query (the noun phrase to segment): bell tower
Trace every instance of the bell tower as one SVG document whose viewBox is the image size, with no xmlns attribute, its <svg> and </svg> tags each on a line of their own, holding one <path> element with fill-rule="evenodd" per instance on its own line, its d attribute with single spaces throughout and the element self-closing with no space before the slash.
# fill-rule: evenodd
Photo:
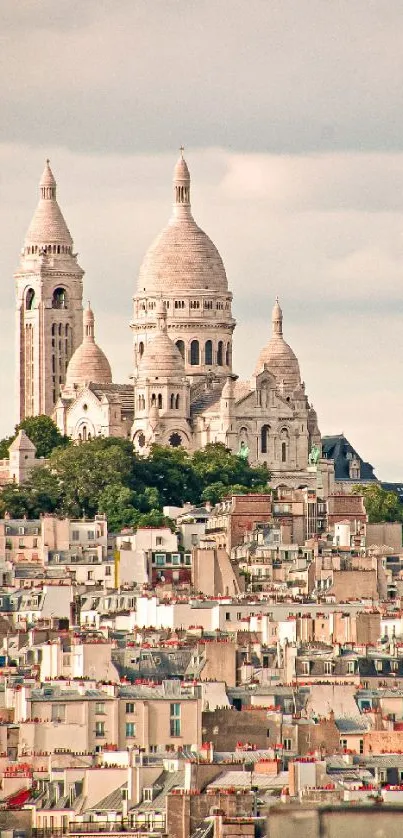
<svg viewBox="0 0 403 838">
<path fill-rule="evenodd" d="M 67 365 L 73 353 L 82 342 L 83 330 L 82 281 L 84 273 L 77 261 L 77 255 L 73 251 L 73 241 L 56 199 L 56 182 L 47 159 L 39 185 L 40 191 L 39 201 L 27 233 L 21 255 L 20 264 L 15 274 L 17 309 L 17 389 L 19 404 L 19 421 L 28 416 L 43 414 L 51 415 L 65 380 Z"/>
</svg>

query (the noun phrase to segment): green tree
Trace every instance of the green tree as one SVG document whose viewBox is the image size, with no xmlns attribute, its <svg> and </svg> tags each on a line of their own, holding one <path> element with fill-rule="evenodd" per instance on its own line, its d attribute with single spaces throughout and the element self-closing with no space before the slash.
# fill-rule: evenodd
<svg viewBox="0 0 403 838">
<path fill-rule="evenodd" d="M 105 439 L 97 438 L 80 445 L 71 445 L 66 448 L 56 449 L 52 454 L 49 460 L 49 467 L 56 476 L 62 489 L 61 512 L 71 517 L 92 516 L 98 512 L 100 497 L 105 488 L 110 485 L 129 486 L 133 468 L 133 453 L 131 445 L 124 440 L 111 438 Z"/>
<path fill-rule="evenodd" d="M 11 483 L 3 487 L 0 493 L 0 517 L 3 518 L 7 512 L 11 518 L 17 519 L 21 519 L 25 517 L 30 518 L 34 517 L 32 513 L 32 498 L 30 492 L 27 487 L 18 485 Z"/>
<path fill-rule="evenodd" d="M 397 493 L 383 489 L 379 484 L 375 483 L 374 485 L 362 486 L 355 486 L 353 490 L 356 494 L 362 494 L 364 497 L 364 501 L 369 523 L 390 522 L 403 522 L 403 505 Z"/>
<path fill-rule="evenodd" d="M 220 493 L 219 499 L 229 493 L 232 486 L 232 492 L 237 486 L 237 493 L 244 493 L 268 490 L 268 482 L 271 475 L 265 466 L 251 467 L 248 461 L 234 454 L 221 443 L 208 444 L 205 448 L 195 452 L 192 459 L 194 470 L 201 484 L 203 499 L 210 499 L 207 492 L 213 487 L 217 487 L 209 494 Z M 220 487 L 225 487 L 223 491 Z"/>
<path fill-rule="evenodd" d="M 202 487 L 201 481 L 195 471 L 191 457 L 182 447 L 175 448 L 153 445 L 149 457 L 143 460 L 143 468 L 142 479 L 145 485 L 157 490 L 160 501 L 160 507 L 167 505 L 181 506 L 185 502 L 197 503 L 200 499 Z"/>
<path fill-rule="evenodd" d="M 23 487 L 29 494 L 31 507 L 31 517 L 36 518 L 45 513 L 52 513 L 57 512 L 60 508 L 62 497 L 62 488 L 56 475 L 51 471 L 46 466 L 34 468 L 29 479 Z"/>
<path fill-rule="evenodd" d="M 104 488 L 99 497 L 99 512 L 104 513 L 108 521 L 108 529 L 113 532 L 118 532 L 125 527 L 137 527 L 141 514 L 135 507 L 135 500 L 136 496 L 133 490 L 119 484 L 111 484 Z"/>
<path fill-rule="evenodd" d="M 0 441 L 0 459 L 8 459 L 9 455 L 9 449 L 11 444 L 15 438 L 15 435 L 13 436 L 6 437 L 1 440 Z"/>
<path fill-rule="evenodd" d="M 36 457 L 41 457 L 48 458 L 54 449 L 60 447 L 65 447 L 70 445 L 70 439 L 62 434 L 49 416 L 45 415 L 37 415 L 39 416 L 28 417 L 21 421 L 16 427 L 16 434 L 21 429 L 23 429 L 36 448 Z"/>
<path fill-rule="evenodd" d="M 9 454 L 9 448 L 20 430 L 24 430 L 36 448 L 36 456 L 39 458 L 48 458 L 52 451 L 56 448 L 62 446 L 66 446 L 70 444 L 70 440 L 67 436 L 62 435 L 53 421 L 48 415 L 40 415 L 25 418 L 15 427 L 15 431 L 13 435 L 0 440 L 0 458 L 8 458 Z"/>
</svg>

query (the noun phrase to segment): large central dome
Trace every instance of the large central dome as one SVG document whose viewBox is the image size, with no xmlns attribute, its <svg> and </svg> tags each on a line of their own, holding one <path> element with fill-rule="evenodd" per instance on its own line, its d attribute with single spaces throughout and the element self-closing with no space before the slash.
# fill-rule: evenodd
<svg viewBox="0 0 403 838">
<path fill-rule="evenodd" d="M 227 292 L 228 284 L 225 269 L 220 254 L 211 240 L 193 219 L 190 206 L 190 174 L 185 160 L 181 157 L 175 166 L 174 175 L 174 202 L 173 215 L 169 223 L 153 243 L 146 254 L 140 269 L 138 284 L 138 293 L 151 293 L 162 294 L 176 289 L 180 292 L 193 291 L 216 291 Z"/>
</svg>

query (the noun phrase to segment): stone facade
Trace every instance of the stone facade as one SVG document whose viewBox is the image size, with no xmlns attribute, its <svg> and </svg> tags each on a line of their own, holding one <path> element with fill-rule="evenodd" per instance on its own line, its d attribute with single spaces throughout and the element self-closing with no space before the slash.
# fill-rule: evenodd
<svg viewBox="0 0 403 838">
<path fill-rule="evenodd" d="M 40 199 L 27 233 L 21 255 L 20 265 L 15 275 L 17 302 L 17 389 L 19 401 L 19 418 L 41 414 L 51 415 L 65 379 L 69 360 L 82 341 L 82 283 L 83 271 L 77 261 L 77 255 L 73 251 L 73 241 L 56 199 L 56 182 L 47 160 L 40 184 Z"/>
<path fill-rule="evenodd" d="M 173 211 L 169 223 L 148 250 L 140 268 L 131 325 L 133 336 L 133 384 L 114 385 L 107 358 L 94 341 L 94 318 L 90 310 L 84 314 L 84 341 L 82 318 L 82 272 L 72 251 L 72 241 L 56 201 L 56 185 L 48 163 L 41 182 L 41 198 L 25 243 L 21 271 L 17 274 L 20 354 L 19 381 L 22 415 L 44 412 L 53 415 L 60 429 L 79 441 L 99 435 L 130 437 L 137 451 L 146 454 L 153 442 L 195 450 L 218 441 L 255 464 L 268 464 L 275 486 L 311 486 L 327 494 L 332 481 L 331 464 L 321 458 L 321 439 L 315 411 L 308 401 L 297 358 L 283 335 L 283 314 L 277 299 L 272 313 L 272 334 L 261 351 L 250 380 L 239 381 L 232 368 L 232 342 L 235 323 L 231 311 L 232 299 L 223 262 L 214 244 L 198 226 L 191 213 L 189 170 L 182 153 L 173 172 Z"/>
</svg>

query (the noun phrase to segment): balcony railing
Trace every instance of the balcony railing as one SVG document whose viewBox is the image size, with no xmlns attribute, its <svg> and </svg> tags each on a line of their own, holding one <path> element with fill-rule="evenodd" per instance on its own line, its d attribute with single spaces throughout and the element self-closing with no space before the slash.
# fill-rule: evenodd
<svg viewBox="0 0 403 838">
<path fill-rule="evenodd" d="M 160 837 L 161 831 L 145 826 L 131 826 L 126 819 L 116 822 L 103 821 L 91 822 L 71 822 L 67 827 L 56 827 L 32 828 L 32 838 L 65 838 L 65 836 L 110 834 L 114 835 L 123 833 L 128 834 L 133 838 L 142 838 L 146 835 L 150 838 L 155 835 Z"/>
</svg>

